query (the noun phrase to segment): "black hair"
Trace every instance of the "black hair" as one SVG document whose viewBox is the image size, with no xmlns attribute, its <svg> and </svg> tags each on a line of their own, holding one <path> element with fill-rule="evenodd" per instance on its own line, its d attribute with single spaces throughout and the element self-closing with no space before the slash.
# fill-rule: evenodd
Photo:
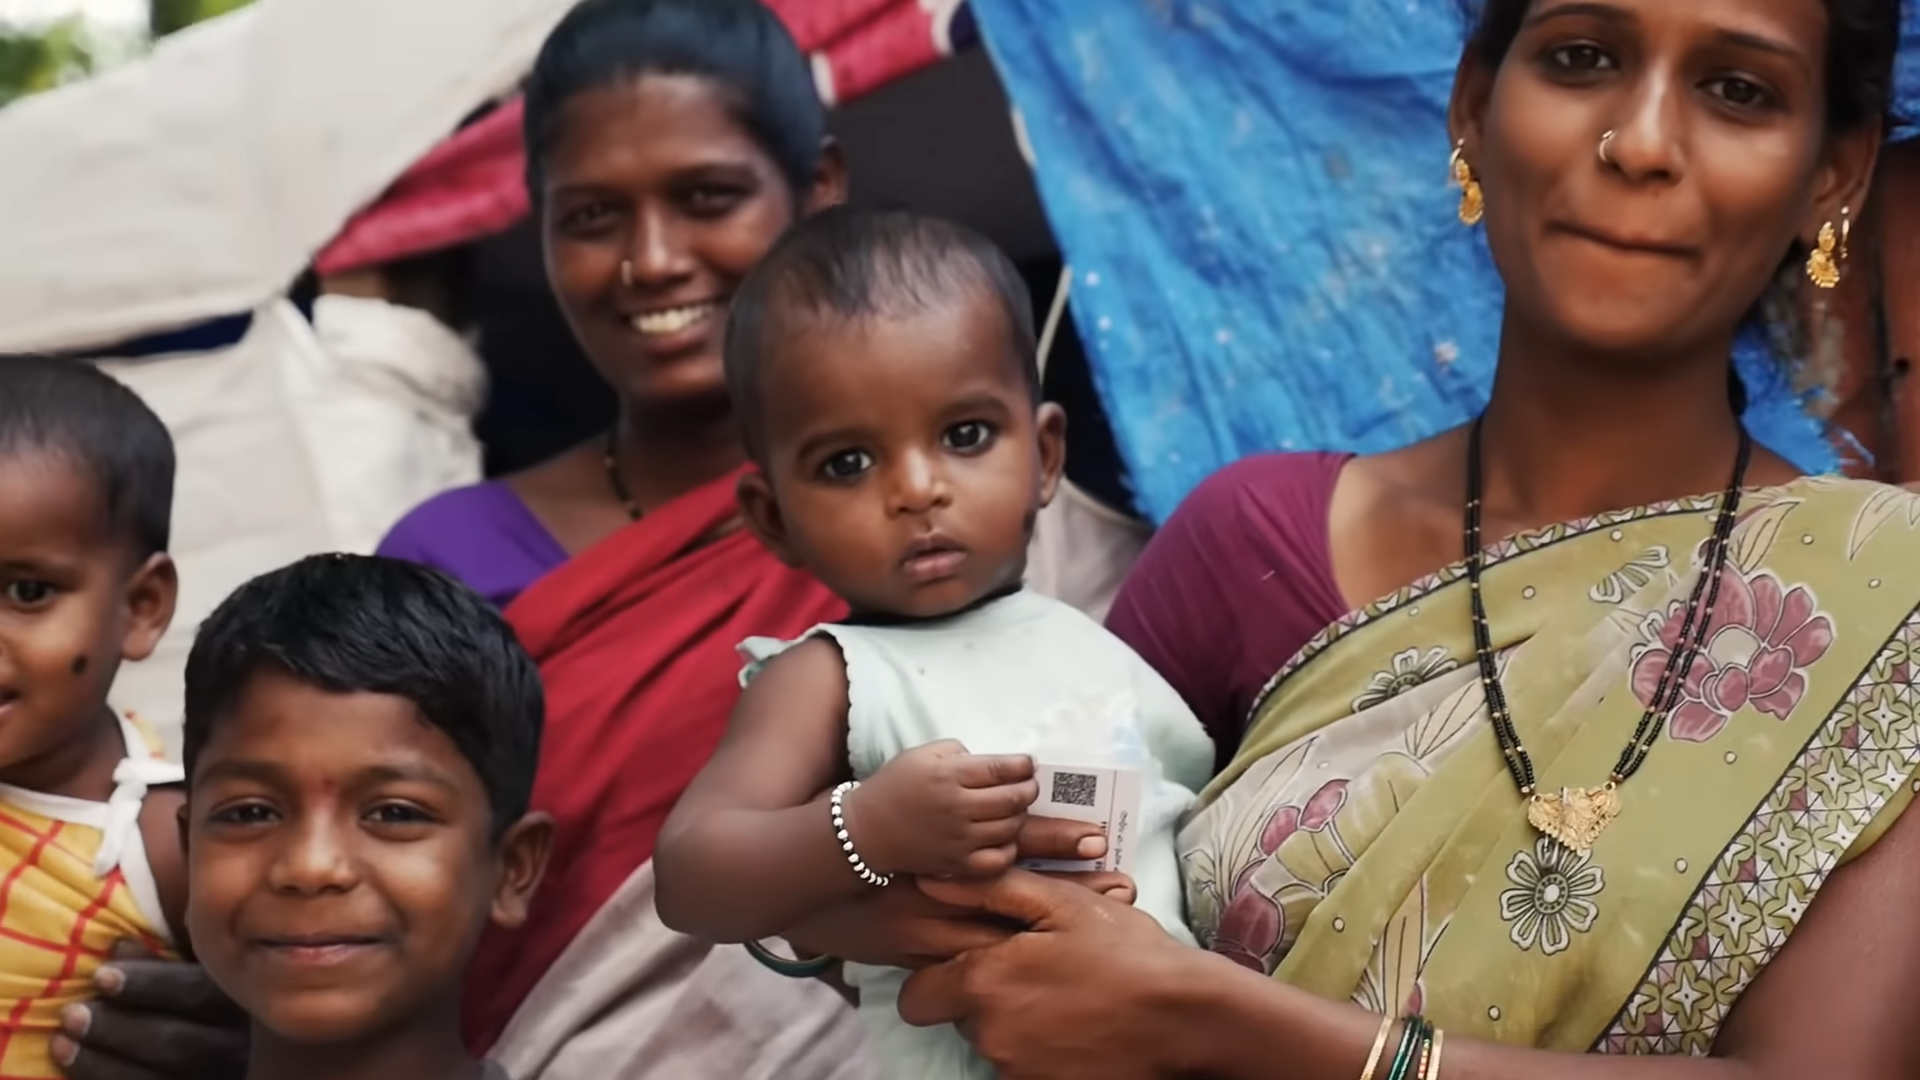
<svg viewBox="0 0 1920 1080">
<path fill-rule="evenodd" d="M 565 105 L 577 95 L 650 74 L 702 76 L 726 90 L 736 119 L 776 163 L 793 191 L 802 192 L 811 185 L 826 136 L 826 120 L 808 61 L 780 20 L 757 0 L 582 0 L 566 15 L 544 42 L 525 86 L 523 129 L 527 158 L 527 184 L 535 207 L 543 202 L 545 158 L 560 133 Z"/>
<path fill-rule="evenodd" d="M 845 321 L 926 310 L 962 297 L 986 294 L 1002 309 L 1014 355 L 1021 364 L 1036 405 L 1040 398 L 1035 322 L 1030 290 L 1016 267 L 990 239 L 960 224 L 906 210 L 841 207 L 814 214 L 791 229 L 747 276 L 732 299 L 724 340 L 724 365 L 728 390 L 749 451 L 759 452 L 759 378 L 773 343 L 791 336 L 805 321 L 826 318 Z"/>
<path fill-rule="evenodd" d="M 166 427 L 137 394 L 92 365 L 79 360 L 33 355 L 0 357 L 0 455 L 43 453 L 65 460 L 89 473 L 98 487 L 110 529 L 132 546 L 139 562 L 168 549 L 175 473 L 175 448 Z"/>
<path fill-rule="evenodd" d="M 1867 123 L 1888 121 L 1892 98 L 1895 60 L 1899 41 L 1902 0 L 1824 0 L 1830 19 L 1825 65 L 1828 130 L 1837 133 L 1855 131 Z M 1470 43 L 1477 59 L 1489 69 L 1498 69 L 1521 29 L 1534 0 L 1469 0 L 1469 15 L 1477 15 Z"/>
<path fill-rule="evenodd" d="M 495 838 L 528 811 L 544 722 L 544 697 L 538 670 L 498 611 L 472 590 L 434 569 L 375 556 L 320 555 L 255 578 L 236 591 L 203 623 L 186 664 L 183 754 L 190 785 L 197 760 L 217 727 L 261 671 L 281 672 L 328 693 L 371 693 L 401 697 L 415 704 L 424 722 L 445 732 L 478 773 L 489 797 Z"/>
</svg>

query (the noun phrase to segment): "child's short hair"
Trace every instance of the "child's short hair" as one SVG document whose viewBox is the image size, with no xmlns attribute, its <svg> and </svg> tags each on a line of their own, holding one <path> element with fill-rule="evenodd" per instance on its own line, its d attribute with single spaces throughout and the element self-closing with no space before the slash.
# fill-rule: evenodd
<svg viewBox="0 0 1920 1080">
<path fill-rule="evenodd" d="M 545 712 L 539 671 L 503 618 L 481 596 L 436 570 L 397 560 L 370 556 L 316 555 L 250 581 L 225 601 L 201 627 L 186 666 L 184 760 L 190 783 L 199 756 L 223 715 L 234 706 L 253 677 L 264 670 L 282 672 L 326 692 L 391 694 L 414 703 L 423 720 L 446 733 L 478 773 L 489 796 L 496 836 L 529 810 Z"/>
<path fill-rule="evenodd" d="M 759 452 L 759 377 L 770 349 L 810 320 L 847 320 L 924 311 L 960 296 L 987 295 L 1003 309 L 1012 348 L 1024 367 L 1037 404 L 1040 391 L 1034 311 L 1029 287 L 1009 258 L 986 237 L 963 225 L 911 211 L 859 209 L 841 206 L 822 211 L 797 224 L 767 254 L 744 281 L 731 302 L 724 347 L 725 380 L 749 451 Z"/>
<path fill-rule="evenodd" d="M 134 392 L 87 362 L 31 355 L 0 357 L 0 456 L 33 452 L 58 456 L 91 475 L 97 484 L 112 534 L 129 542 L 140 560 L 168 550 L 175 469 L 174 445 L 164 424 Z"/>
</svg>

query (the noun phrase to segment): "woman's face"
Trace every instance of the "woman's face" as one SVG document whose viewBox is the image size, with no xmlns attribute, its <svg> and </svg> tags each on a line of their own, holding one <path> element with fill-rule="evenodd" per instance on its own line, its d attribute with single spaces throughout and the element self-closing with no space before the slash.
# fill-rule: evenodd
<svg viewBox="0 0 1920 1080">
<path fill-rule="evenodd" d="M 843 186 L 837 155 L 826 153 L 814 190 L 797 200 L 778 165 L 737 121 L 725 88 L 702 76 L 650 74 L 576 95 L 564 104 L 559 132 L 546 157 L 543 227 L 549 281 L 577 339 L 601 375 L 628 403 L 673 408 L 716 403 L 725 406 L 721 342 L 727 304 L 738 284 L 800 213 L 839 199 Z"/>
<path fill-rule="evenodd" d="M 1592 353 L 1659 356 L 1726 338 L 1765 289 L 1796 238 L 1812 242 L 1820 224 L 1863 193 L 1874 138 L 1827 139 L 1824 73 L 1828 17 L 1822 0 L 1535 0 L 1501 67 L 1491 74 L 1469 59 L 1456 90 L 1453 121 L 1486 194 L 1488 242 L 1509 290 L 1509 311 L 1549 337 Z M 1612 130 L 1606 158 L 1600 155 L 1602 137 Z"/>
</svg>

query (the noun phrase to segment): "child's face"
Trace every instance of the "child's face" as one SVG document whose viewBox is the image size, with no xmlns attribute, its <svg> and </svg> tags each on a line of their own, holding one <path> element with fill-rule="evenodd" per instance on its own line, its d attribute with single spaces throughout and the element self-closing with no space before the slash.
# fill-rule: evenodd
<svg viewBox="0 0 1920 1080">
<path fill-rule="evenodd" d="M 1032 522 L 1056 488 L 1064 453 L 1064 416 L 1056 406 L 1037 407 L 999 307 L 982 289 L 910 316 L 819 323 L 779 346 L 778 355 L 767 358 L 760 394 L 765 473 L 743 480 L 742 497 L 749 521 L 768 546 L 791 563 L 803 565 L 856 610 L 925 618 L 953 612 L 1021 579 Z"/>
<path fill-rule="evenodd" d="M 120 662 L 149 656 L 171 620 L 177 589 L 173 566 L 164 554 L 139 563 L 108 518 L 102 493 L 92 474 L 59 454 L 27 451 L 0 454 L 0 781 L 43 790 L 64 760 L 78 753 L 100 730 L 88 722 L 99 717 Z"/>
<path fill-rule="evenodd" d="M 231 713 L 220 718 L 197 760 L 182 821 L 189 872 L 188 930 L 196 955 L 219 986 L 264 1027 L 292 1043 L 319 1045 L 355 1041 L 420 1016 L 454 1009 L 469 956 L 487 923 L 519 925 L 545 862 L 552 827 L 533 814 L 493 841 L 489 799 L 480 776 L 445 733 L 422 720 L 409 700 L 377 694 L 331 694 L 279 672 L 262 672 L 253 678 Z"/>
</svg>

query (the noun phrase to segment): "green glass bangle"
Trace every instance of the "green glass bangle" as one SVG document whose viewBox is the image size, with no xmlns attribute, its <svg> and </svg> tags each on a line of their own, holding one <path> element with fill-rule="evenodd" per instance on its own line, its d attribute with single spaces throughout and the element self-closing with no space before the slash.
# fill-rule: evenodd
<svg viewBox="0 0 1920 1080">
<path fill-rule="evenodd" d="M 772 952 L 756 941 L 745 942 L 745 947 L 751 956 L 763 966 L 784 977 L 796 979 L 813 979 L 830 970 L 840 961 L 835 957 L 825 956 L 804 960 L 782 957 Z"/>
<path fill-rule="evenodd" d="M 1386 1080 L 1408 1080 L 1409 1071 L 1417 1059 L 1417 1052 L 1426 1036 L 1427 1028 L 1426 1021 L 1417 1015 L 1407 1017 L 1402 1038 Z"/>
</svg>

